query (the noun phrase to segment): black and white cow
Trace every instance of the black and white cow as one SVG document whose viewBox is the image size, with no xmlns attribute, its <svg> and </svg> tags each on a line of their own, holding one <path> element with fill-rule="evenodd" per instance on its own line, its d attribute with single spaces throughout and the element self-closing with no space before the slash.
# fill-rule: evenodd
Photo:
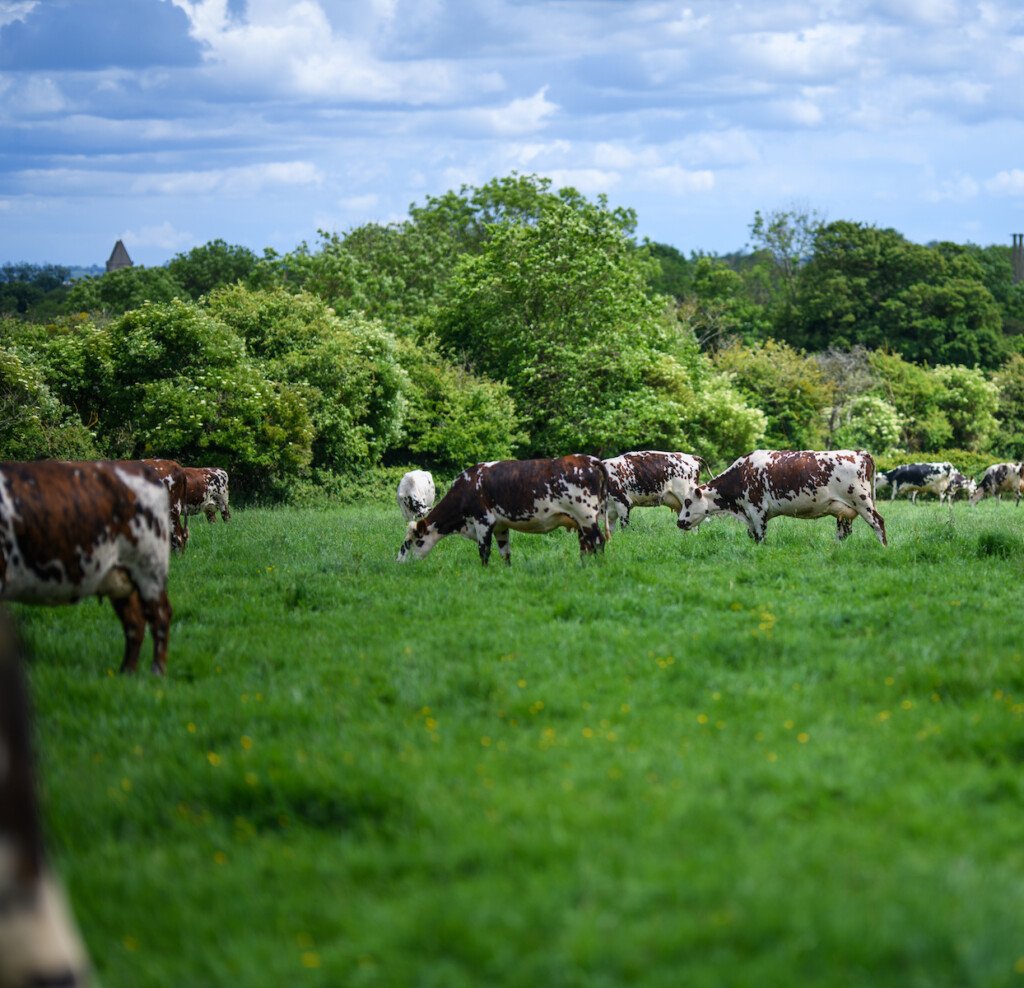
<svg viewBox="0 0 1024 988">
<path fill-rule="evenodd" d="M 916 503 L 917 494 L 923 492 L 935 494 L 941 501 L 957 470 L 948 460 L 941 462 L 925 462 L 901 465 L 884 472 L 884 482 L 882 481 L 883 473 L 879 473 L 876 479 L 876 489 L 887 484 L 891 487 L 890 500 L 894 500 L 899 493 L 904 492 L 908 493 L 911 501 Z"/>
<path fill-rule="evenodd" d="M 862 451 L 841 450 L 827 451 L 789 451 L 757 450 L 739 458 L 725 471 L 694 490 L 691 496 L 685 499 L 677 523 L 682 530 L 695 529 L 706 517 L 720 513 L 730 514 L 746 522 L 750 534 L 758 543 L 764 540 L 767 521 L 776 516 L 815 518 L 831 515 L 837 518 L 837 537 L 840 541 L 849 535 L 855 518 L 860 516 L 873 528 L 882 546 L 887 544 L 884 521 L 875 508 L 873 499 L 874 463 L 870 454 Z"/>
<path fill-rule="evenodd" d="M 555 459 L 513 460 L 477 464 L 458 476 L 447 493 L 425 517 L 411 522 L 397 558 L 400 563 L 411 557 L 424 558 L 441 538 L 451 534 L 458 534 L 477 542 L 482 563 L 487 566 L 491 550 L 492 535 L 496 538 L 501 556 L 508 564 L 510 560 L 509 530 L 541 534 L 561 527 L 578 530 L 581 554 L 592 553 L 605 545 L 599 522 L 606 519 L 608 486 L 607 473 L 601 460 L 588 455 L 571 455 Z"/>
<path fill-rule="evenodd" d="M 405 473 L 399 483 L 396 497 L 398 505 L 404 517 L 407 522 L 419 519 L 427 514 L 433 506 L 436 495 L 434 480 L 430 472 L 422 470 L 416 470 Z"/>
<path fill-rule="evenodd" d="M 990 465 L 985 471 L 981 481 L 972 495 L 970 499 L 971 504 L 976 504 L 985 497 L 992 496 L 997 496 L 1003 493 L 1012 493 L 1015 497 L 1015 504 L 1019 505 L 1022 493 L 1021 488 L 1024 481 L 1024 463 L 1016 462 L 1007 462 Z"/>
<path fill-rule="evenodd" d="M 968 498 L 973 495 L 977 487 L 977 485 L 973 478 L 966 476 L 956 469 L 944 494 L 940 496 L 940 500 L 950 502 L 955 500 L 960 493 L 964 493 Z"/>
<path fill-rule="evenodd" d="M 678 515 L 684 500 L 698 483 L 703 459 L 683 453 L 643 450 L 626 453 L 603 461 L 608 474 L 608 529 L 613 531 L 618 520 L 624 528 L 629 524 L 630 512 L 633 507 L 668 505 Z"/>
<path fill-rule="evenodd" d="M 29 988 L 33 986 L 85 986 L 89 984 L 89 962 L 61 885 L 48 866 L 44 847 L 32 753 L 29 699 L 19 651 L 7 616 L 0 611 L 0 988 Z"/>
</svg>

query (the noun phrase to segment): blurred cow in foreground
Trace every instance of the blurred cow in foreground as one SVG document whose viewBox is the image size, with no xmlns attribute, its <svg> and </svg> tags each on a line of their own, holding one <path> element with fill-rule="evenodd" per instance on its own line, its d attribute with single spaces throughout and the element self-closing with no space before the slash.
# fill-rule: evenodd
<svg viewBox="0 0 1024 988">
<path fill-rule="evenodd" d="M 0 612 L 0 988 L 31 988 L 35 986 L 81 986 L 89 985 L 89 962 L 60 884 L 50 871 L 45 856 L 34 772 L 28 691 L 12 628 L 6 614 Z"/>
<path fill-rule="evenodd" d="M 171 610 L 166 591 L 169 562 L 169 500 L 167 490 L 156 471 L 139 461 L 28 462 L 0 462 L 0 600 L 49 605 L 77 602 L 89 596 L 109 597 L 126 634 L 122 672 L 135 672 L 147 622 L 153 635 L 153 673 L 165 673 Z"/>
<path fill-rule="evenodd" d="M 873 498 L 875 468 L 872 457 L 867 452 L 846 450 L 822 451 L 792 451 L 758 450 L 739 458 L 725 471 L 694 490 L 692 496 L 685 499 L 677 523 L 682 530 L 695 529 L 706 517 L 721 513 L 731 514 L 747 523 L 750 536 L 760 543 L 764 539 L 767 522 L 774 517 L 818 518 L 829 515 L 837 518 L 837 539 L 842 540 L 850 534 L 853 522 L 859 515 L 873 528 L 881 544 L 887 545 L 884 521 L 875 509 Z"/>
<path fill-rule="evenodd" d="M 440 502 L 423 518 L 411 522 L 397 558 L 399 562 L 426 556 L 440 539 L 451 534 L 458 534 L 477 542 L 482 563 L 487 566 L 491 551 L 492 535 L 496 538 L 500 554 L 507 564 L 511 562 L 509 539 L 510 530 L 542 534 L 562 526 L 578 531 L 581 554 L 593 553 L 605 545 L 599 522 L 606 518 L 608 488 L 607 473 L 601 460 L 587 455 L 571 455 L 555 459 L 513 460 L 477 464 L 460 474 Z"/>
</svg>

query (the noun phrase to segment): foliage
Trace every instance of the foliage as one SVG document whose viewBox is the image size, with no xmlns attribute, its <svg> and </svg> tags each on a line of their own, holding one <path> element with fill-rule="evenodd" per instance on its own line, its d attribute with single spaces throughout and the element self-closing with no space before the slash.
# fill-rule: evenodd
<svg viewBox="0 0 1024 988">
<path fill-rule="evenodd" d="M 750 229 L 751 242 L 757 259 L 756 271 L 752 273 L 752 281 L 766 283 L 768 297 L 788 311 L 796 301 L 798 277 L 801 268 L 813 253 L 817 236 L 824 224 L 824 218 L 818 211 L 796 207 L 786 210 L 776 210 L 764 215 L 756 210 Z"/>
<path fill-rule="evenodd" d="M 721 260 L 702 255 L 694 261 L 692 275 L 692 290 L 679 304 L 679 318 L 688 323 L 701 346 L 712 351 L 736 339 L 749 343 L 763 338 L 769 330 L 770 324 L 761 306 L 749 298 L 743 278 Z"/>
<path fill-rule="evenodd" d="M 719 370 L 729 373 L 739 391 L 749 402 L 762 410 L 767 418 L 765 441 L 774 448 L 793 449 L 820 449 L 825 435 L 826 419 L 825 414 L 831 403 L 831 390 L 816 362 L 811 358 L 784 343 L 769 340 L 746 348 L 737 342 L 719 351 L 714 358 L 714 364 Z"/>
<path fill-rule="evenodd" d="M 897 447 L 900 439 L 900 417 L 895 408 L 885 400 L 875 395 L 861 394 L 844 405 L 839 422 L 830 440 L 830 445 L 835 448 L 864 449 L 872 453 L 887 453 Z"/>
<path fill-rule="evenodd" d="M 868 358 L 872 369 L 879 379 L 878 391 L 896 410 L 900 417 L 902 428 L 900 446 L 909 451 L 937 449 L 950 445 L 953 435 L 953 428 L 942 406 L 942 387 L 937 378 L 927 369 L 904 359 L 897 354 L 875 351 Z"/>
<path fill-rule="evenodd" d="M 495 226 L 480 255 L 463 255 L 432 325 L 449 355 L 464 355 L 475 370 L 508 383 L 518 408 L 525 417 L 529 439 L 525 452 L 554 456 L 571 451 L 610 452 L 651 440 L 648 425 L 653 421 L 667 422 L 673 417 L 660 395 L 647 385 L 657 362 L 650 340 L 656 333 L 663 306 L 647 296 L 646 282 L 651 262 L 635 249 L 620 216 L 600 198 L 596 204 L 548 198 L 534 224 Z M 675 425 L 663 441 L 680 441 Z"/>
<path fill-rule="evenodd" d="M 451 470 L 460 470 L 478 461 L 512 458 L 515 448 L 527 438 L 518 428 L 519 416 L 507 385 L 474 374 L 465 368 L 448 363 L 436 349 L 436 340 L 429 336 L 418 343 L 406 339 L 398 342 L 398 358 L 408 377 L 408 385 L 404 392 L 407 404 L 402 436 L 389 458 L 416 458 L 422 463 Z"/>
<path fill-rule="evenodd" d="M 0 347 L 0 460 L 30 460 L 39 458 L 84 459 L 96 455 L 90 433 L 47 387 L 41 370 L 9 348 Z"/>
<path fill-rule="evenodd" d="M 981 450 L 987 447 L 997 428 L 995 415 L 998 405 L 999 392 L 997 386 L 987 380 L 983 372 L 960 366 L 939 366 L 934 369 L 933 373 L 941 388 L 939 406 L 951 424 L 953 445 L 972 450 Z"/>
<path fill-rule="evenodd" d="M 672 297 L 678 303 L 691 294 L 693 286 L 693 264 L 676 248 L 670 245 L 645 240 L 644 245 L 650 257 L 658 262 L 658 266 L 648 280 L 653 294 Z"/>
<path fill-rule="evenodd" d="M 394 339 L 380 325 L 355 314 L 340 319 L 321 298 L 304 292 L 294 296 L 282 289 L 253 291 L 238 285 L 212 293 L 206 311 L 243 337 L 251 354 L 261 359 L 269 378 L 300 388 L 310 413 L 315 434 L 312 464 L 321 468 L 343 471 L 375 462 L 398 441 L 404 416 L 406 379 L 397 358 Z"/>
<path fill-rule="evenodd" d="M 71 270 L 64 266 L 50 264 L 42 265 L 6 263 L 0 267 L 0 315 L 15 314 L 37 319 L 56 312 L 60 306 L 67 292 L 65 285 Z"/>
<path fill-rule="evenodd" d="M 700 391 L 683 407 L 681 425 L 684 433 L 688 438 L 687 446 L 689 450 L 704 457 L 710 465 L 723 468 L 736 458 L 760 445 L 768 428 L 767 418 L 760 408 L 752 406 L 734 384 L 733 375 L 726 373 L 710 373 L 703 379 Z"/>
<path fill-rule="evenodd" d="M 1014 354 L 1007 361 L 993 376 L 993 382 L 998 390 L 998 404 L 996 412 L 998 423 L 998 429 L 992 445 L 1004 454 L 1020 460 L 1024 460 L 1024 355 Z"/>
<path fill-rule="evenodd" d="M 217 239 L 177 255 L 167 264 L 167 272 L 189 297 L 195 300 L 219 287 L 245 281 L 253 272 L 259 262 L 257 256 L 245 246 L 227 244 L 223 239 Z"/>
<path fill-rule="evenodd" d="M 69 291 L 64 303 L 64 311 L 68 313 L 105 313 L 116 316 L 140 307 L 147 302 L 154 303 L 169 302 L 177 298 L 188 298 L 188 293 L 167 268 L 147 268 L 143 266 L 134 266 L 119 269 L 94 278 L 84 278 L 76 281 Z"/>
</svg>

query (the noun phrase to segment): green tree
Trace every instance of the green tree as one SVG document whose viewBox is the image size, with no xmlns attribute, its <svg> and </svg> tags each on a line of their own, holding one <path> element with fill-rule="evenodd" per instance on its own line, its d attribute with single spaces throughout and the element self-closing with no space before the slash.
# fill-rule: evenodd
<svg viewBox="0 0 1024 988">
<path fill-rule="evenodd" d="M 671 434 L 658 433 L 664 442 L 681 441 L 678 415 L 659 405 L 660 397 L 649 385 L 657 363 L 652 341 L 657 335 L 663 304 L 647 295 L 650 260 L 635 249 L 623 219 L 601 199 L 595 204 L 570 198 L 547 198 L 535 223 L 495 224 L 481 253 L 462 256 L 433 326 L 449 355 L 464 355 L 475 369 L 508 384 L 529 430 L 528 452 L 555 455 L 571 451 L 610 452 L 653 440 L 652 423 L 672 421 Z"/>
<path fill-rule="evenodd" d="M 69 313 L 84 312 L 103 312 L 112 315 L 120 315 L 147 302 L 169 302 L 176 298 L 188 298 L 188 293 L 166 268 L 150 268 L 136 266 L 119 269 L 96 278 L 86 278 L 76 281 L 68 293 L 64 303 L 64 311 Z"/>
<path fill-rule="evenodd" d="M 847 448 L 862 449 L 881 455 L 889 453 L 898 448 L 901 435 L 901 423 L 899 414 L 891 404 L 877 395 L 862 394 L 855 397 L 843 406 L 838 425 L 833 434 L 831 444 L 836 448 Z"/>
<path fill-rule="evenodd" d="M 1003 454 L 1019 460 L 1024 459 L 1024 356 L 1015 353 L 993 376 L 993 382 L 998 390 L 998 404 L 996 412 L 998 428 L 993 444 L 995 449 Z"/>
<path fill-rule="evenodd" d="M 815 360 L 784 343 L 768 340 L 748 347 L 736 342 L 718 352 L 714 358 L 714 367 L 729 374 L 740 392 L 750 403 L 764 412 L 767 422 L 765 441 L 775 448 L 792 449 L 820 449 L 826 434 L 827 412 L 831 404 L 831 389 Z"/>
<path fill-rule="evenodd" d="M 899 354 L 876 351 L 869 354 L 869 362 L 878 380 L 876 392 L 895 408 L 900 418 L 901 427 L 900 446 L 909 451 L 934 451 L 952 445 L 953 427 L 943 407 L 942 385 L 931 371 L 902 358 Z"/>
<path fill-rule="evenodd" d="M 999 388 L 988 380 L 982 371 L 961 366 L 942 365 L 935 368 L 932 373 L 940 386 L 939 405 L 952 426 L 952 446 L 969 450 L 987 449 L 998 427 L 996 416 L 999 398 Z"/>
<path fill-rule="evenodd" d="M 184 253 L 177 254 L 167 265 L 168 273 L 190 298 L 196 300 L 218 287 L 246 281 L 259 264 L 259 260 L 253 252 L 244 246 L 227 244 L 223 239 L 216 239 Z"/>
<path fill-rule="evenodd" d="M 52 392 L 46 384 L 41 370 L 10 349 L 0 346 L 0 460 L 29 460 L 42 458 L 71 459 L 91 458 L 96 453 L 90 433 L 74 415 Z"/>
</svg>

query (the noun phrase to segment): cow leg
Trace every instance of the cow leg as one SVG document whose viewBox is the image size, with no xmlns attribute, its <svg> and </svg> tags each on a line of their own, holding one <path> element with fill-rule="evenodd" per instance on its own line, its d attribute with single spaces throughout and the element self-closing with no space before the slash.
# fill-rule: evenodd
<svg viewBox="0 0 1024 988">
<path fill-rule="evenodd" d="M 918 491 L 915 490 L 910 493 L 909 498 L 910 502 L 916 505 L 916 502 Z"/>
<path fill-rule="evenodd" d="M 110 599 L 114 609 L 122 624 L 125 637 L 125 648 L 123 661 L 119 670 L 122 674 L 136 672 L 146 625 L 141 598 L 138 591 L 133 590 L 130 596 Z"/>
<path fill-rule="evenodd" d="M 873 529 L 880 542 L 883 546 L 887 546 L 887 540 L 884 520 L 874 507 L 864 502 L 860 502 L 854 506 L 858 513 Z"/>
<path fill-rule="evenodd" d="M 837 517 L 837 540 L 842 541 L 851 534 L 853 518 Z"/>
<path fill-rule="evenodd" d="M 757 543 L 763 543 L 765 536 L 767 519 L 759 513 L 749 509 L 744 513 L 748 527 L 748 533 L 753 540 Z"/>
<path fill-rule="evenodd" d="M 577 523 L 576 527 L 578 534 L 581 556 L 596 553 L 598 549 L 603 550 L 606 539 L 602 534 L 599 522 L 595 521 L 592 525 Z"/>
<path fill-rule="evenodd" d="M 216 519 L 216 508 L 212 505 L 208 505 L 203 510 L 208 523 L 214 523 Z"/>
<path fill-rule="evenodd" d="M 488 565 L 492 547 L 492 540 L 493 526 L 490 526 L 482 533 L 477 535 L 478 547 L 481 561 L 484 566 Z"/>
<path fill-rule="evenodd" d="M 507 565 L 511 565 L 510 536 L 510 531 L 506 529 L 500 533 L 496 533 L 496 539 L 499 551 L 501 557 Z"/>
<path fill-rule="evenodd" d="M 141 602 L 141 609 L 150 628 L 153 639 L 153 660 L 151 670 L 153 674 L 163 676 L 166 672 L 166 661 L 172 610 L 166 591 L 162 591 L 159 597 L 154 600 Z"/>
</svg>

